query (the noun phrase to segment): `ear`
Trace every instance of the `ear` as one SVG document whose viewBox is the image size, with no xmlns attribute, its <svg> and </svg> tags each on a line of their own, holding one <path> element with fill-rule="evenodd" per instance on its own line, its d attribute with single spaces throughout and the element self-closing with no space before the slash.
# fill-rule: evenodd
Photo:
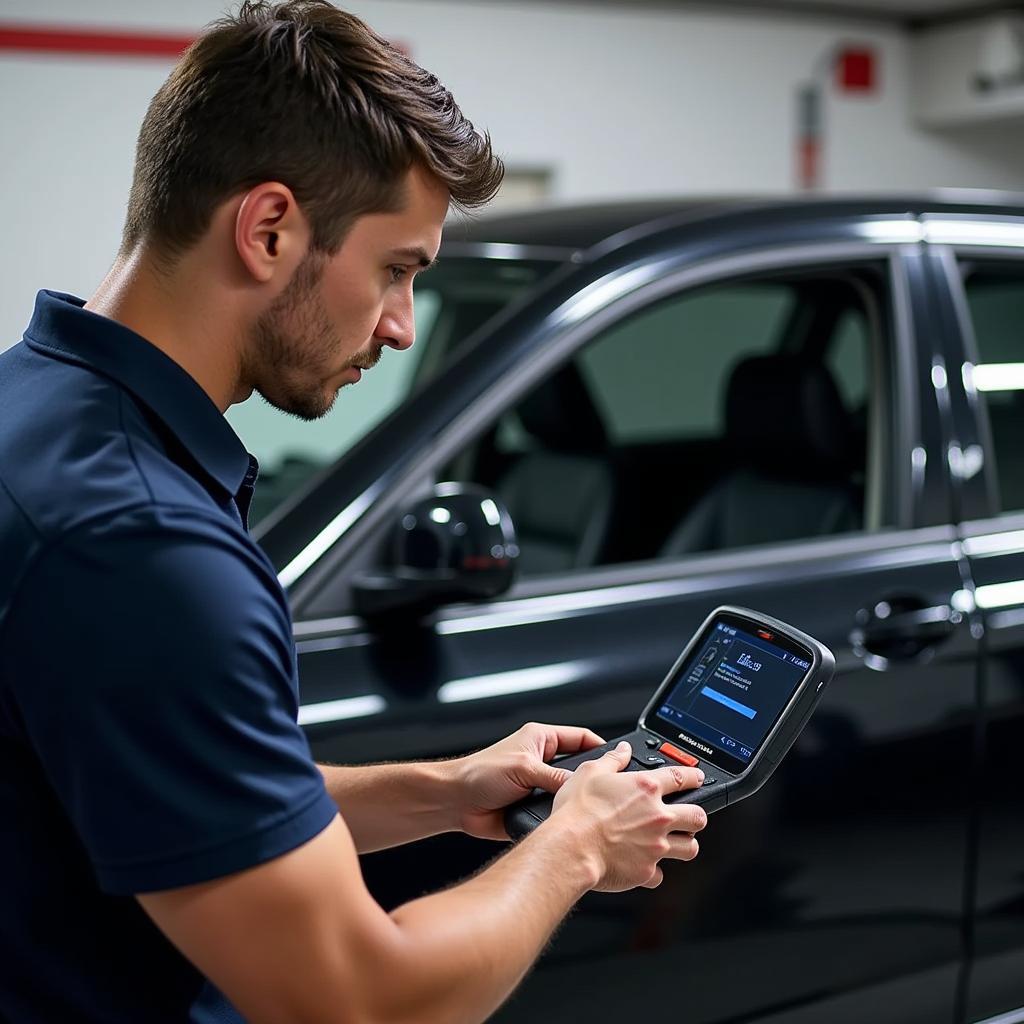
<svg viewBox="0 0 1024 1024">
<path fill-rule="evenodd" d="M 291 191 L 287 186 L 276 182 L 266 182 L 253 187 L 244 196 L 235 217 L 235 246 L 241 262 L 254 281 L 261 283 L 271 282 L 276 278 L 286 282 L 300 263 L 308 248 L 310 237 L 308 224 Z"/>
</svg>

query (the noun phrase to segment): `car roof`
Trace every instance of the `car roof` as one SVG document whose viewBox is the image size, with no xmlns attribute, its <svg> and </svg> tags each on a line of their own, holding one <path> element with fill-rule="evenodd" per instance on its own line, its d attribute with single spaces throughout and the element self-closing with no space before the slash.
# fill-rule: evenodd
<svg viewBox="0 0 1024 1024">
<path fill-rule="evenodd" d="M 725 219 L 741 213 L 764 219 L 786 219 L 798 211 L 823 217 L 896 214 L 944 213 L 1024 216 L 1024 193 L 966 189 L 951 189 L 911 194 L 800 196 L 788 197 L 666 198 L 566 205 L 546 205 L 525 211 L 475 215 L 456 219 L 445 229 L 446 247 L 461 248 L 462 244 L 473 246 L 491 244 L 531 247 L 554 258 L 573 251 L 586 250 L 600 243 L 612 243 L 619 234 L 624 240 L 657 231 L 665 226 Z"/>
</svg>

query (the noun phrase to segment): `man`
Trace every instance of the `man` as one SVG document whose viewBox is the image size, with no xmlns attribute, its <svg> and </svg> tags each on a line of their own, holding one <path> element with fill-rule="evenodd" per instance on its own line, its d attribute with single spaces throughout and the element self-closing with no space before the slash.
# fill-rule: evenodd
<svg viewBox="0 0 1024 1024">
<path fill-rule="evenodd" d="M 546 764 L 558 752 L 591 748 L 601 740 L 585 729 L 531 724 L 485 751 L 445 763 L 317 768 L 296 722 L 297 686 L 288 607 L 271 565 L 244 528 L 257 469 L 222 415 L 255 390 L 280 409 L 315 419 L 388 348 L 413 344 L 412 279 L 435 258 L 448 205 L 479 206 L 498 188 L 502 166 L 441 85 L 357 21 L 322 0 L 293 0 L 282 4 L 248 3 L 197 40 L 155 96 L 141 130 L 122 248 L 110 273 L 88 302 L 42 291 L 24 341 L 0 356 L 0 807 L 0 1015 L 6 1022 L 464 1022 L 485 1020 L 517 984 L 570 906 L 585 892 L 658 885 L 662 858 L 692 859 L 706 818 L 699 808 L 666 805 L 664 794 L 701 784 L 700 772 L 678 768 L 621 775 L 629 750 L 611 752 L 573 775 Z M 357 854 L 449 830 L 502 839 L 501 809 L 537 785 L 557 792 L 553 815 L 534 834 L 469 882 L 384 913 L 361 880 Z"/>
</svg>

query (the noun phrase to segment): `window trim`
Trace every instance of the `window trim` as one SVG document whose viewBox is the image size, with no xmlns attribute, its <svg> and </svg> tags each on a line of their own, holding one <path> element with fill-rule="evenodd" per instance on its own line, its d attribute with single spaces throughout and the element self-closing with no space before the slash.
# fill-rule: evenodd
<svg viewBox="0 0 1024 1024">
<path fill-rule="evenodd" d="M 815 576 L 828 578 L 896 566 L 912 567 L 953 561 L 952 553 L 957 537 L 953 524 L 905 530 L 892 528 L 875 534 L 859 533 L 796 540 L 749 548 L 692 554 L 670 559 L 655 559 L 593 568 L 557 575 L 530 578 L 516 584 L 511 591 L 489 603 L 452 605 L 441 608 L 436 617 L 437 633 L 455 633 L 491 628 L 483 619 L 501 617 L 500 625 L 515 625 L 518 617 L 527 616 L 525 621 L 553 620 L 629 603 L 672 599 L 726 588 L 726 577 L 735 589 L 768 585 L 778 579 L 789 579 L 796 571 L 804 578 Z M 585 586 L 572 585 L 583 579 Z"/>
<path fill-rule="evenodd" d="M 951 561 L 958 538 L 954 525 L 904 528 L 790 541 L 757 547 L 593 567 L 584 570 L 517 581 L 511 590 L 490 602 L 445 604 L 434 616 L 434 629 L 440 634 L 461 633 L 588 614 L 624 604 L 676 599 L 712 588 L 721 590 L 724 577 L 734 577 L 737 586 L 766 585 L 778 578 L 790 578 L 794 571 L 823 576 L 835 576 L 837 564 L 842 574 L 895 566 L 911 567 Z M 366 634 L 366 624 L 358 614 L 351 613 L 296 620 L 293 631 L 297 641 L 312 641 L 330 636 Z"/>
<path fill-rule="evenodd" d="M 980 262 L 990 266 L 1016 264 L 1021 267 L 1021 280 L 1024 287 L 1024 252 L 1019 248 L 978 244 L 974 245 L 933 245 L 943 272 L 944 282 L 950 296 L 960 340 L 960 351 L 965 361 L 974 366 L 980 363 L 980 350 L 967 297 L 967 290 L 962 271 L 965 262 Z M 985 532 L 1004 532 L 1002 527 L 994 525 L 1005 519 L 1016 520 L 1024 516 L 1024 509 L 1002 510 L 1002 499 L 996 469 L 997 461 L 988 405 L 973 387 L 969 387 L 960 373 L 960 389 L 984 452 L 981 474 L 989 515 L 964 519 L 961 524 L 991 524 Z M 960 480 L 960 486 L 970 485 L 970 480 Z"/>
</svg>

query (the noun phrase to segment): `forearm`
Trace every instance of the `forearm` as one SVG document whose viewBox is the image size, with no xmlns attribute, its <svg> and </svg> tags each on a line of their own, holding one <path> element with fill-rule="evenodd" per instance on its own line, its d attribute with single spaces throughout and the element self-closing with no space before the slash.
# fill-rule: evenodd
<svg viewBox="0 0 1024 1024">
<path fill-rule="evenodd" d="M 510 994 L 545 947 L 555 928 L 578 899 L 596 883 L 600 874 L 592 856 L 579 854 L 584 844 L 576 834 L 553 819 L 475 877 L 456 887 L 407 903 L 390 914 L 397 927 L 398 954 L 394 978 L 404 982 L 391 988 L 381 1007 L 381 1020 L 398 1023 L 415 1020 L 421 1024 L 466 1024 L 485 1021 Z"/>
<path fill-rule="evenodd" d="M 330 795 L 337 805 L 352 835 L 358 851 L 364 853 L 406 843 L 440 833 L 458 830 L 453 795 L 455 761 L 350 766 L 318 765 Z"/>
</svg>

